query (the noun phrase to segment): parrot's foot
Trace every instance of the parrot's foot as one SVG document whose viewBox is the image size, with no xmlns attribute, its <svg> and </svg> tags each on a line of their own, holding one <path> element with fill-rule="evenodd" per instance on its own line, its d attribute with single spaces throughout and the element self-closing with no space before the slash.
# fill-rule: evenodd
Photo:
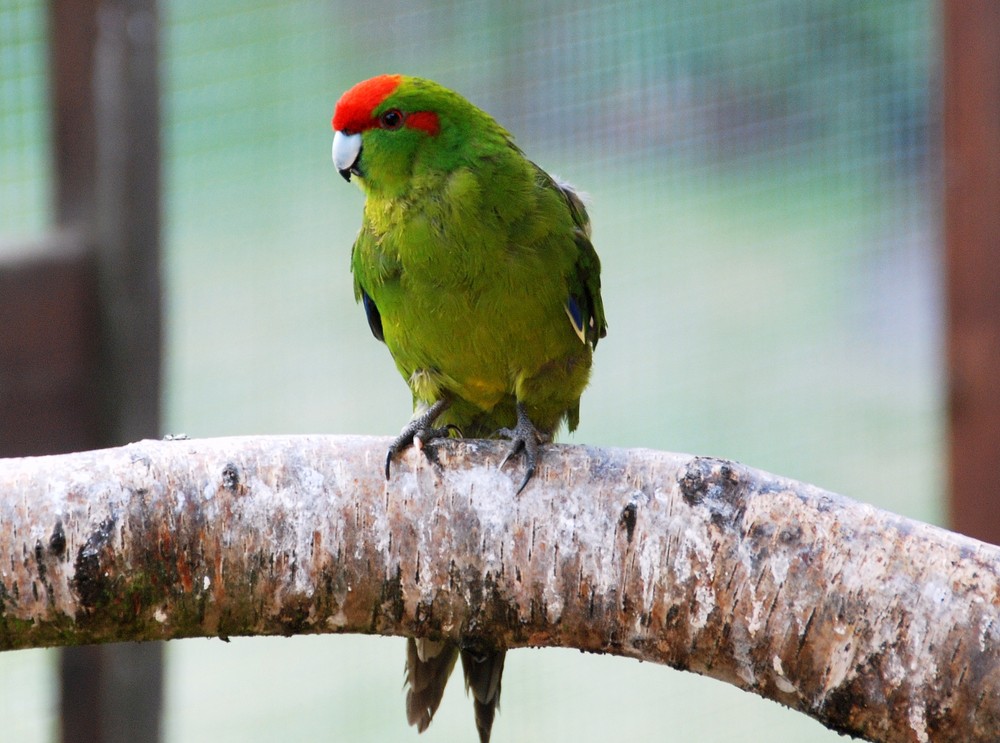
<svg viewBox="0 0 1000 743">
<path fill-rule="evenodd" d="M 390 477 L 390 468 L 393 457 L 415 443 L 419 446 L 437 438 L 448 438 L 453 430 L 459 430 L 453 423 L 443 427 L 433 428 L 433 422 L 450 406 L 450 400 L 442 399 L 437 401 L 423 413 L 413 418 L 393 441 L 388 449 L 385 461 L 385 474 L 387 481 Z"/>
<path fill-rule="evenodd" d="M 524 489 L 535 472 L 539 457 L 540 445 L 549 439 L 539 432 L 529 418 L 523 403 L 518 402 L 516 407 L 517 415 L 517 423 L 513 429 L 503 428 L 497 431 L 497 435 L 509 439 L 512 445 L 507 454 L 501 462 L 498 468 L 503 468 L 509 459 L 522 451 L 524 452 L 526 468 L 525 475 L 516 492 L 517 495 Z"/>
</svg>

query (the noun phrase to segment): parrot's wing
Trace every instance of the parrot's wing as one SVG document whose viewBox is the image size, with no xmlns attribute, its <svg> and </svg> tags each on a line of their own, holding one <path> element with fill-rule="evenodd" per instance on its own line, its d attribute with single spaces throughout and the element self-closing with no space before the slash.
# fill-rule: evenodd
<svg viewBox="0 0 1000 743">
<path fill-rule="evenodd" d="M 362 283 L 360 264 L 360 257 L 365 242 L 371 240 L 371 235 L 366 229 L 362 229 L 353 246 L 351 256 L 351 265 L 354 278 L 355 301 L 360 301 L 363 305 L 370 330 L 375 338 L 380 341 L 385 342 L 381 315 L 376 304 Z"/>
<path fill-rule="evenodd" d="M 598 256 L 589 238 L 580 231 L 575 237 L 579 252 L 576 264 L 576 281 L 571 290 L 571 298 L 579 296 L 583 308 L 583 314 L 587 319 L 586 338 L 595 349 L 600 338 L 606 337 L 607 326 L 601 294 L 600 263 Z"/>
<path fill-rule="evenodd" d="M 372 299 L 364 289 L 360 287 L 363 305 L 371 332 L 376 339 L 385 343 L 381 315 L 377 307 Z"/>
<path fill-rule="evenodd" d="M 577 333 L 584 342 L 588 342 L 595 348 L 600 338 L 606 337 L 607 327 L 601 294 L 600 261 L 590 239 L 591 232 L 589 218 L 582 199 L 575 189 L 567 183 L 553 179 L 553 183 L 565 198 L 574 222 L 574 240 L 578 250 L 575 266 L 575 275 L 568 278 L 570 293 L 566 305 L 567 313 Z"/>
</svg>

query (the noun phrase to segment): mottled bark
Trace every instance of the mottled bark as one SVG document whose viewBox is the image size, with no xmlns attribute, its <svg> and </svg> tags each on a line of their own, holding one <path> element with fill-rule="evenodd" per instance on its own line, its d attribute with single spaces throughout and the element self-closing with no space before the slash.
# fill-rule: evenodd
<svg viewBox="0 0 1000 743">
<path fill-rule="evenodd" d="M 492 442 L 450 442 L 403 455 L 386 484 L 382 465 L 387 439 L 318 436 L 139 442 L 127 447 L 62 456 L 0 460 L 0 648 L 181 637 L 346 632 L 445 637 L 480 646 L 563 646 L 627 656 L 707 674 L 800 710 L 836 730 L 878 741 L 1000 741 L 1000 549 L 805 485 L 725 461 L 643 450 L 547 446 L 538 474 L 518 497 L 519 462 L 497 471 L 504 447 Z"/>
</svg>

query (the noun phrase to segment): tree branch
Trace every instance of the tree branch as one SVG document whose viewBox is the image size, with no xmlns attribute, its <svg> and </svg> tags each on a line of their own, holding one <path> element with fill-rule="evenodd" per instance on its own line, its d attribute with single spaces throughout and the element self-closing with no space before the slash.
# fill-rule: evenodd
<svg viewBox="0 0 1000 743">
<path fill-rule="evenodd" d="M 802 711 L 838 731 L 878 741 L 1000 740 L 1000 549 L 733 462 L 651 451 L 548 446 L 539 471 L 521 496 L 513 496 L 520 472 L 497 471 L 503 444 L 455 440 L 401 457 L 387 485 L 381 467 L 388 439 L 311 436 L 141 442 L 113 450 L 0 461 L 0 647 L 11 648 L 180 637 L 348 632 L 427 636 L 505 647 L 560 646 L 633 657 L 715 677 Z"/>
</svg>

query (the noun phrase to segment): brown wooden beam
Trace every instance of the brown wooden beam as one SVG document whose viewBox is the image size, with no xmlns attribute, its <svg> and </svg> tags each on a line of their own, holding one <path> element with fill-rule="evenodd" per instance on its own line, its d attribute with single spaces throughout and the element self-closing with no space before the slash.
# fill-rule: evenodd
<svg viewBox="0 0 1000 743">
<path fill-rule="evenodd" d="M 98 322 L 96 278 L 93 261 L 79 241 L 67 234 L 49 236 L 38 244 L 27 246 L 14 255 L 2 250 L 5 259 L 0 262 L 0 456 L 21 456 L 64 453 L 89 448 L 100 438 L 101 423 L 95 391 L 98 377 Z"/>
<path fill-rule="evenodd" d="M 949 380 L 950 464 L 949 481 L 951 525 L 957 530 L 987 542 L 1000 543 L 1000 485 L 993 471 L 1000 460 L 1000 42 L 1000 4 L 994 0 L 943 0 L 944 173 L 945 177 L 944 221 L 947 307 L 947 347 Z"/>
</svg>

